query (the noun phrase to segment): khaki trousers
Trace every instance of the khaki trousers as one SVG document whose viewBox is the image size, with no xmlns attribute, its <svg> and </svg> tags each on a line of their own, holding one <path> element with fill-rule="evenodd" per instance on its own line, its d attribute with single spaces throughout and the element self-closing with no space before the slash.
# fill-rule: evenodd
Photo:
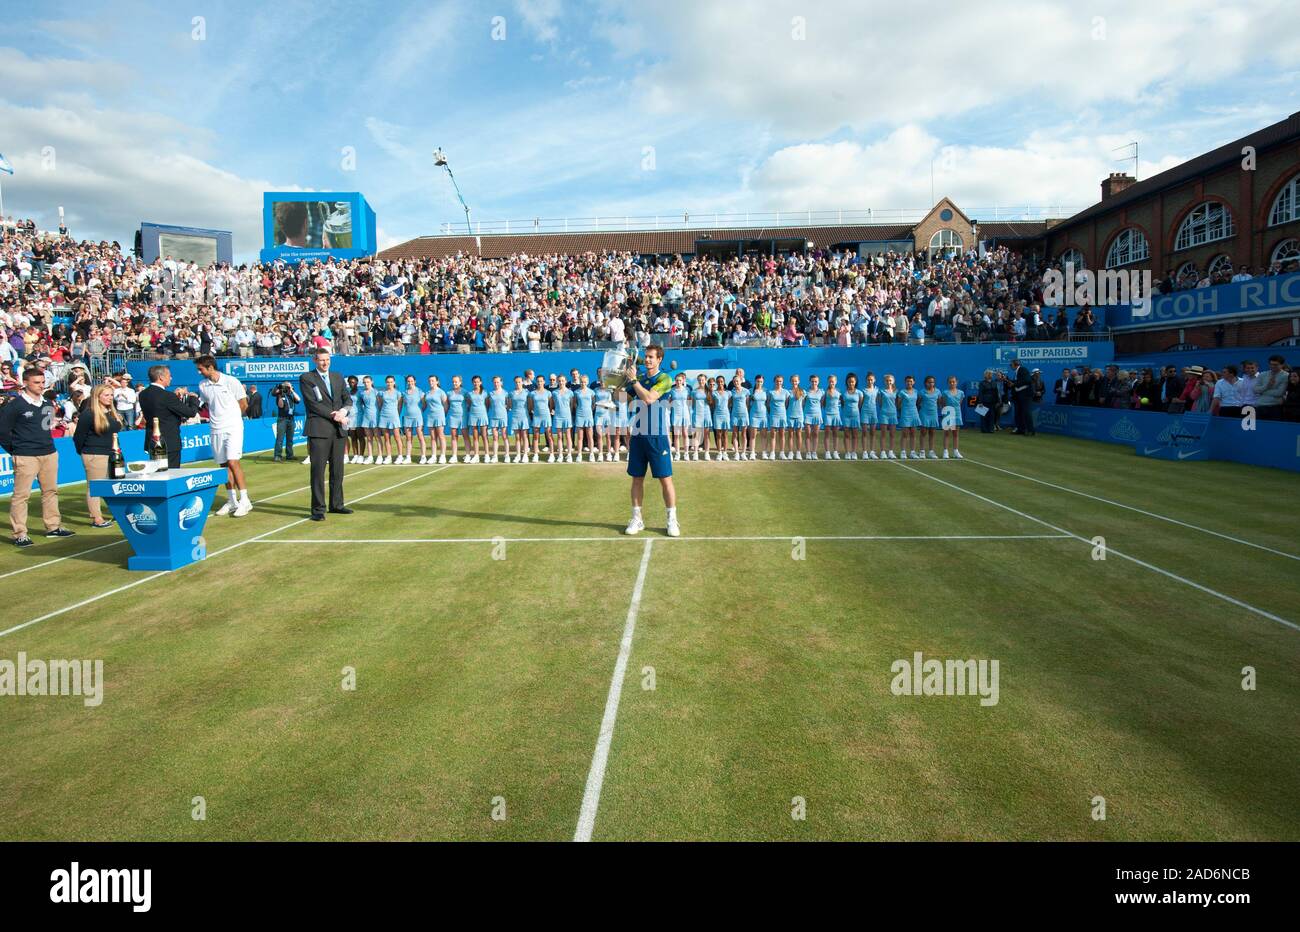
<svg viewBox="0 0 1300 932">
<path fill-rule="evenodd" d="M 57 481 L 57 453 L 40 456 L 13 456 L 14 488 L 10 509 L 10 519 L 15 539 L 28 536 L 27 520 L 29 500 L 34 479 L 40 482 L 42 517 L 46 532 L 62 526 L 58 504 Z"/>
<path fill-rule="evenodd" d="M 88 487 L 91 480 L 108 478 L 108 454 L 82 454 L 81 457 Z M 93 522 L 102 523 L 101 499 L 88 493 L 87 498 L 88 512 Z"/>
</svg>

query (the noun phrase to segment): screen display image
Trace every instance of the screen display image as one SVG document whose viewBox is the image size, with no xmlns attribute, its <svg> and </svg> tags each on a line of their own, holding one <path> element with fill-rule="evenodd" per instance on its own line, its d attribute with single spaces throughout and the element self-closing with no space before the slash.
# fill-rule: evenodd
<svg viewBox="0 0 1300 932">
<path fill-rule="evenodd" d="M 273 202 L 273 245 L 282 248 L 323 249 L 351 249 L 353 244 L 352 227 L 352 205 L 346 201 L 311 201 L 296 200 Z"/>
<path fill-rule="evenodd" d="M 170 233 L 160 233 L 158 239 L 158 250 L 160 257 L 195 264 L 201 268 L 216 264 L 218 260 L 218 242 L 216 237 L 187 235 Z"/>
</svg>

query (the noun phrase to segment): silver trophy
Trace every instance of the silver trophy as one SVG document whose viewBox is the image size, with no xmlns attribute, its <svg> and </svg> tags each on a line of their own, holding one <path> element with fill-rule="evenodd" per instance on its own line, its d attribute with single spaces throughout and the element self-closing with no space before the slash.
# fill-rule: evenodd
<svg viewBox="0 0 1300 932">
<path fill-rule="evenodd" d="M 629 382 L 627 371 L 629 367 L 639 365 L 640 361 L 635 347 L 630 345 L 624 347 L 607 350 L 597 371 L 598 381 L 613 394 L 626 389 Z M 613 400 L 596 403 L 601 407 L 613 409 L 616 405 Z"/>
</svg>

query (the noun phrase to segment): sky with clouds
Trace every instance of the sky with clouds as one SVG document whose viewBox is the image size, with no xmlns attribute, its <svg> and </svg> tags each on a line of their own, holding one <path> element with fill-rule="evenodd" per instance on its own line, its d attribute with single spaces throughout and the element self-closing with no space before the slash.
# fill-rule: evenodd
<svg viewBox="0 0 1300 932">
<path fill-rule="evenodd" d="M 661 0 L 651 3 L 616 0 L 430 0 L 147 3 L 51 0 L 7 9 L 0 39 L 0 149 L 16 170 L 3 181 L 4 210 L 54 228 L 62 205 L 75 236 L 129 241 L 142 220 L 234 230 L 237 259 L 253 258 L 261 244 L 261 192 L 268 190 L 360 190 L 377 212 L 381 248 L 464 219 L 449 183 L 429 155 L 442 145 L 477 219 L 646 216 L 805 209 L 924 209 L 932 188 L 967 208 L 1020 205 L 1081 207 L 1097 201 L 1101 177 L 1127 167 L 1116 148 L 1137 140 L 1142 178 L 1300 110 L 1300 26 L 1292 0 L 1145 2 L 1002 0 L 936 6 L 868 0 Z"/>
</svg>

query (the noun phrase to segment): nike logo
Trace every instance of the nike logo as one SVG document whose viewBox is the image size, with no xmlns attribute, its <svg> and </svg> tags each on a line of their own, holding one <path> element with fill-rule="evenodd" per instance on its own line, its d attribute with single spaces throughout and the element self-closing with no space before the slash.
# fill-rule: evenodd
<svg viewBox="0 0 1300 932">
<path fill-rule="evenodd" d="M 1200 454 L 1205 451 L 1197 449 L 1185 453 L 1181 451 L 1178 452 L 1178 458 L 1181 460 Z"/>
</svg>

